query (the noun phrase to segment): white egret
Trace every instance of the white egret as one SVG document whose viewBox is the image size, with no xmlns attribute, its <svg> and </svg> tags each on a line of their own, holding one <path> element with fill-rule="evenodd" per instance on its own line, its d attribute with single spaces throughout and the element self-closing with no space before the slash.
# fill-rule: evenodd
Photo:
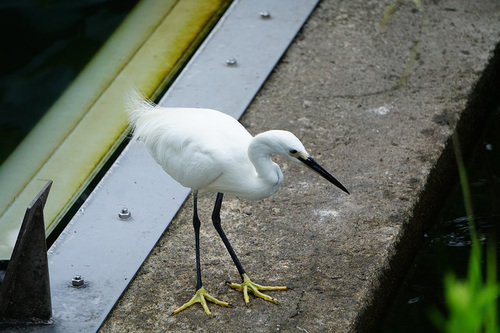
<svg viewBox="0 0 500 333">
<path fill-rule="evenodd" d="M 208 294 L 203 287 L 201 276 L 199 238 L 200 222 L 197 212 L 197 193 L 216 192 L 217 196 L 212 216 L 213 224 L 225 245 L 242 279 L 242 284 L 231 283 L 230 287 L 243 290 L 245 303 L 249 302 L 248 289 L 256 296 L 277 304 L 277 300 L 259 291 L 264 290 L 286 290 L 286 287 L 261 286 L 251 281 L 243 268 L 221 226 L 220 211 L 224 193 L 248 199 L 259 199 L 267 197 L 275 193 L 282 182 L 283 176 L 279 166 L 271 160 L 271 154 L 278 154 L 297 162 L 301 162 L 347 193 L 349 193 L 343 185 L 311 158 L 301 142 L 291 132 L 275 130 L 265 132 L 252 137 L 240 123 L 230 116 L 215 110 L 191 108 L 165 108 L 157 106 L 144 98 L 134 90 L 130 94 L 127 106 L 130 122 L 134 127 L 133 136 L 142 141 L 158 164 L 174 179 L 184 186 L 192 189 L 194 204 L 193 223 L 195 235 L 196 266 L 197 276 L 196 292 L 193 298 L 173 312 L 173 315 L 196 303 L 201 303 L 206 313 L 211 316 L 206 300 L 220 305 L 231 306 L 229 303 L 220 301 Z"/>
</svg>

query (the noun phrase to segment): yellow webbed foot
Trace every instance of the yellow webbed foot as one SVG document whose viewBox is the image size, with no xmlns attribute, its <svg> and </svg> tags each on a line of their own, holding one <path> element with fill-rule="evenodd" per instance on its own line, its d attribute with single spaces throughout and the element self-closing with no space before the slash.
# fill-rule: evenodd
<svg viewBox="0 0 500 333">
<path fill-rule="evenodd" d="M 260 292 L 260 290 L 264 291 L 269 290 L 285 290 L 289 289 L 285 286 L 263 286 L 255 283 L 251 281 L 247 274 L 243 274 L 243 281 L 241 284 L 231 283 L 228 285 L 232 288 L 242 290 L 244 295 L 245 304 L 248 305 L 249 301 L 248 291 L 250 290 L 255 296 L 274 303 L 279 304 L 277 300 L 265 294 Z"/>
<path fill-rule="evenodd" d="M 176 314 L 190 306 L 196 303 L 201 303 L 202 306 L 206 314 L 212 317 L 211 313 L 209 309 L 206 300 L 216 304 L 228 307 L 232 307 L 231 303 L 221 301 L 208 294 L 204 288 L 202 287 L 196 291 L 196 293 L 192 299 L 180 307 L 173 311 L 172 315 Z"/>
</svg>

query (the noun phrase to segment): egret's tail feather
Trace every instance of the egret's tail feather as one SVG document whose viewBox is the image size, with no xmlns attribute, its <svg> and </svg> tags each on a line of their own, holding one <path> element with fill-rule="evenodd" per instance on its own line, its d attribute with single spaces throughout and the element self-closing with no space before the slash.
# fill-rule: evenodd
<svg viewBox="0 0 500 333">
<path fill-rule="evenodd" d="M 155 107 L 155 104 L 145 96 L 140 93 L 135 87 L 131 87 L 127 93 L 125 97 L 125 108 L 127 112 L 130 124 L 134 126 L 136 125 L 138 120 L 142 115 Z"/>
</svg>

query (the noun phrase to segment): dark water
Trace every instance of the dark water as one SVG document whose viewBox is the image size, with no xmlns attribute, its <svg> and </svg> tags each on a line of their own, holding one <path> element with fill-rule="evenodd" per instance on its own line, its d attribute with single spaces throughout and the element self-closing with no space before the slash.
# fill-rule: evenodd
<svg viewBox="0 0 500 333">
<path fill-rule="evenodd" d="M 49 1 L 37 0 L 1 0 L 0 5 L 0 38 L 2 42 L 2 51 L 0 57 L 0 165 L 22 140 L 103 44 L 137 2 L 139 0 L 53 0 Z"/>
<path fill-rule="evenodd" d="M 403 285 L 384 326 L 382 332 L 438 332 L 429 319 L 429 312 L 432 307 L 436 307 L 445 314 L 443 281 L 445 273 L 452 271 L 462 279 L 466 277 L 471 246 L 469 231 L 461 190 L 458 183 L 438 218 L 436 227 L 426 235 L 426 241 Z M 474 214 L 474 220 L 480 240 L 485 247 L 488 240 L 496 241 L 497 257 L 500 259 L 500 116 L 499 109 L 488 122 L 468 165 L 468 175 Z"/>
</svg>

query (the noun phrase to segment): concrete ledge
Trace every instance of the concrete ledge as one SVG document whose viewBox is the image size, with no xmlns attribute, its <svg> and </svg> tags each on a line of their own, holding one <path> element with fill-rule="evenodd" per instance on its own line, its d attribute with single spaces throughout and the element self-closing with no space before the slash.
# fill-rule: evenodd
<svg viewBox="0 0 500 333">
<path fill-rule="evenodd" d="M 193 307 L 175 316 L 169 316 L 172 310 L 192 297 L 195 283 L 194 244 L 191 222 L 192 203 L 188 200 L 167 230 L 102 328 L 102 332 L 121 331 L 142 332 L 161 331 L 266 332 L 279 330 L 289 332 L 341 332 L 374 330 L 422 240 L 423 232 L 455 179 L 454 164 L 449 138 L 456 124 L 466 149 L 493 105 L 499 104 L 499 51 L 494 52 L 500 29 L 500 3 L 495 0 L 473 2 L 464 0 L 424 2 L 422 11 L 411 1 L 405 1 L 389 19 L 384 35 L 378 29 L 386 8 L 394 1 L 346 1 L 324 0 L 319 5 L 242 119 L 242 123 L 254 134 L 273 128 L 291 130 L 301 139 L 310 153 L 351 191 L 351 196 L 345 195 L 308 171 L 278 158 L 285 177 L 283 188 L 271 198 L 255 202 L 228 197 L 223 204 L 222 219 L 227 233 L 249 275 L 257 282 L 264 284 L 288 284 L 293 290 L 270 293 L 280 301 L 279 306 L 252 297 L 250 307 L 245 307 L 240 293 L 229 289 L 223 282 L 240 278 L 210 222 L 214 196 L 204 196 L 199 204 L 202 227 L 202 270 L 205 287 L 211 294 L 234 304 L 232 309 L 210 305 L 215 319 L 209 319 L 200 308 Z"/>
<path fill-rule="evenodd" d="M 458 183 L 458 177 L 454 149 L 451 137 L 449 137 L 441 154 L 432 167 L 424 188 L 418 195 L 418 202 L 414 205 L 412 215 L 407 226 L 400 231 L 397 241 L 394 245 L 393 253 L 389 258 L 389 264 L 382 268 L 378 283 L 372 290 L 372 294 L 366 307 L 360 312 L 355 327 L 357 332 L 371 332 L 385 317 L 385 312 L 395 296 L 400 283 L 411 266 L 413 257 L 423 241 L 422 236 L 426 229 L 432 226 L 432 223 L 447 197 L 450 188 Z M 465 109 L 461 112 L 459 120 L 445 118 L 445 122 L 455 122 L 455 129 L 459 134 L 462 152 L 466 157 L 477 142 L 485 122 L 500 106 L 500 95 L 498 91 L 500 84 L 500 44 L 497 44 L 489 63 L 472 89 Z"/>
</svg>

